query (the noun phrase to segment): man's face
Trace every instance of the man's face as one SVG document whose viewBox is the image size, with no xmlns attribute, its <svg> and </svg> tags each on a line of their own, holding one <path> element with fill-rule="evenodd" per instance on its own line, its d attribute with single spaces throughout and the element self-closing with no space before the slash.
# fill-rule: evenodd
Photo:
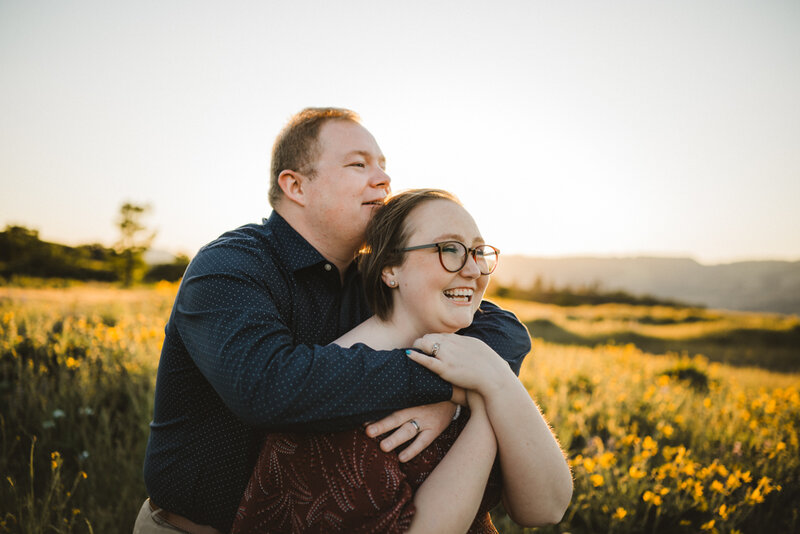
<svg viewBox="0 0 800 534">
<path fill-rule="evenodd" d="M 363 240 L 365 230 L 374 210 L 390 192 L 390 178 L 385 171 L 385 159 L 375 139 L 364 127 L 351 121 L 331 120 L 321 126 L 318 139 L 320 154 L 315 166 L 316 176 L 306 183 L 308 213 L 313 219 L 318 232 L 327 238 L 350 243 L 356 248 Z"/>
</svg>

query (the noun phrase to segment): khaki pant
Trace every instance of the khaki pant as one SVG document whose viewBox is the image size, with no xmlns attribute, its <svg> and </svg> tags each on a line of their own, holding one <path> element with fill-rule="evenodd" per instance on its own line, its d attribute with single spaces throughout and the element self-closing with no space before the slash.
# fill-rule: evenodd
<svg viewBox="0 0 800 534">
<path fill-rule="evenodd" d="M 137 517 L 132 534 L 149 534 L 185 532 L 171 525 L 160 517 L 159 510 L 152 507 L 149 499 L 146 499 L 143 504 Z"/>
<path fill-rule="evenodd" d="M 133 530 L 133 534 L 158 534 L 163 533 L 172 534 L 176 533 L 217 534 L 222 534 L 212 527 L 205 525 L 197 525 L 183 518 L 180 519 L 190 525 L 186 527 L 191 530 L 184 530 L 173 525 L 164 519 L 164 511 L 152 505 L 149 497 L 143 504 L 137 517 Z"/>
</svg>

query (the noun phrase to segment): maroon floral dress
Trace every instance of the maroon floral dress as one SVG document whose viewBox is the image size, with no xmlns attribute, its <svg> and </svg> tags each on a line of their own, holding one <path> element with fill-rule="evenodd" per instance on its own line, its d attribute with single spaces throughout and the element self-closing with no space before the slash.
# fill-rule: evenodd
<svg viewBox="0 0 800 534">
<path fill-rule="evenodd" d="M 326 434 L 269 434 L 263 446 L 257 464 L 239 507 L 231 533 L 325 533 L 342 532 L 365 533 L 398 533 L 408 530 L 415 511 L 413 501 L 414 493 L 445 455 L 466 424 L 469 415 L 464 413 L 443 432 L 431 445 L 409 462 L 399 463 L 396 451 L 386 453 L 379 448 L 379 440 L 367 437 L 363 429 Z M 495 462 L 483 499 L 468 533 L 497 533 L 488 513 L 500 500 L 502 485 L 498 466 Z"/>
</svg>

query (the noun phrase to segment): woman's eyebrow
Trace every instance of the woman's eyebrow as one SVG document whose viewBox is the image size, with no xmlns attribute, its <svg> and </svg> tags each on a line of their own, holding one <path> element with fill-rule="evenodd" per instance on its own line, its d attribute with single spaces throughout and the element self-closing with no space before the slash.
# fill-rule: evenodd
<svg viewBox="0 0 800 534">
<path fill-rule="evenodd" d="M 452 240 L 458 241 L 462 243 L 466 243 L 468 241 L 462 235 L 458 234 L 443 234 L 435 238 L 435 241 L 438 242 Z M 473 239 L 472 244 L 485 244 L 484 239 L 480 236 L 478 236 Z"/>
</svg>

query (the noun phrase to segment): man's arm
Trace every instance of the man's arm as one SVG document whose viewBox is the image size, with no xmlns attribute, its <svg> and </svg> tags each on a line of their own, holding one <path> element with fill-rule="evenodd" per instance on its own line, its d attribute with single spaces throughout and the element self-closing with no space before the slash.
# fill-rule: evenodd
<svg viewBox="0 0 800 534">
<path fill-rule="evenodd" d="M 395 412 L 367 426 L 367 435 L 376 436 L 392 432 L 381 441 L 381 448 L 386 451 L 392 450 L 404 443 L 412 441 L 400 454 L 401 461 L 408 461 L 428 446 L 442 431 L 448 425 L 455 406 L 448 408 L 444 403 L 433 406 L 416 406 Z M 503 310 L 493 303 L 484 300 L 475 315 L 471 326 L 457 333 L 477 338 L 485 342 L 507 362 L 514 373 L 519 376 L 521 363 L 531 348 L 530 336 L 525 326 L 521 324 L 513 313 Z M 415 420 L 420 431 L 405 423 L 412 419 Z M 452 402 L 464 402 L 454 398 Z"/>
<path fill-rule="evenodd" d="M 267 288 L 250 274 L 253 270 L 226 269 L 224 273 L 207 266 L 221 259 L 210 254 L 188 269 L 176 300 L 175 326 L 194 363 L 228 408 L 242 421 L 271 430 L 283 429 L 333 431 L 350 427 L 412 405 L 434 403 L 447 400 L 452 396 L 452 386 L 408 359 L 401 350 L 375 351 L 359 344 L 347 349 L 334 345 L 295 345 L 292 333 L 279 311 L 277 299 L 287 297 L 280 288 Z M 255 261 L 246 251 L 237 252 L 228 248 L 223 251 L 226 256 L 243 254 L 238 264 Z M 229 256 L 224 263 L 232 265 Z"/>
<path fill-rule="evenodd" d="M 468 327 L 456 333 L 480 339 L 489 346 L 507 362 L 516 375 L 519 375 L 521 365 L 524 359 L 531 349 L 531 339 L 527 329 L 512 312 L 504 310 L 488 300 L 483 300 L 478 311 L 474 315 L 473 323 Z"/>
</svg>

